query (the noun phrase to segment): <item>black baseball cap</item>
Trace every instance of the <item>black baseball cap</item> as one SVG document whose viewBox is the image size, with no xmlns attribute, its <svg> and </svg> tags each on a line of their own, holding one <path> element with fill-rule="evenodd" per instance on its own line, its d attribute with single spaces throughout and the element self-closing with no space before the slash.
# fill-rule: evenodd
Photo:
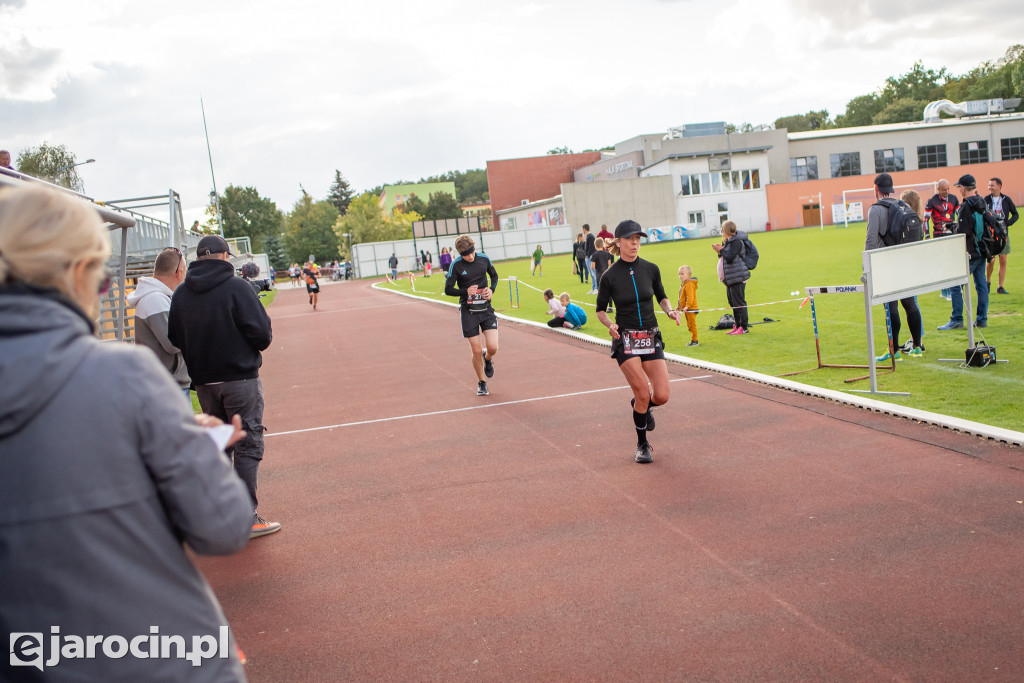
<svg viewBox="0 0 1024 683">
<path fill-rule="evenodd" d="M 967 188 L 971 188 L 976 187 L 976 181 L 973 175 L 969 174 L 966 174 L 961 176 L 955 185 Z"/>
<path fill-rule="evenodd" d="M 201 238 L 197 247 L 197 256 L 204 256 L 216 253 L 226 253 L 231 256 L 234 256 L 228 244 L 225 239 L 217 235 L 208 235 Z"/>
<path fill-rule="evenodd" d="M 639 223 L 631 219 L 627 219 L 619 223 L 615 229 L 614 236 L 616 239 L 621 238 L 628 237 L 635 234 L 639 234 L 646 238 L 647 234 L 642 229 Z"/>
<path fill-rule="evenodd" d="M 874 183 L 883 194 L 892 194 L 894 191 L 893 180 L 890 174 L 884 172 L 877 175 L 874 181 Z"/>
</svg>

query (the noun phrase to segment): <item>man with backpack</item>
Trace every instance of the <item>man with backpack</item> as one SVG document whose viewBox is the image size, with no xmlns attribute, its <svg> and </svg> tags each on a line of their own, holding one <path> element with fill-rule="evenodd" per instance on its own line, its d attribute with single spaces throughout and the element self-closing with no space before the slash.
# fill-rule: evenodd
<svg viewBox="0 0 1024 683">
<path fill-rule="evenodd" d="M 975 178 L 970 174 L 964 174 L 958 181 L 955 186 L 962 199 L 958 211 L 955 233 L 966 235 L 966 249 L 969 256 L 968 269 L 974 281 L 978 299 L 974 326 L 982 328 L 987 327 L 989 290 L 986 278 L 986 262 L 990 257 L 989 250 L 983 237 L 979 239 L 979 233 L 992 228 L 993 219 L 987 219 L 992 213 L 988 211 L 985 201 L 977 192 Z M 952 288 L 952 311 L 950 321 L 937 328 L 940 330 L 962 329 L 964 325 L 963 316 L 963 299 L 962 286 Z"/>
<path fill-rule="evenodd" d="M 879 173 L 874 180 L 874 191 L 877 202 L 869 208 L 865 251 L 919 241 L 924 238 L 921 217 L 906 203 L 895 197 L 892 176 L 887 173 Z M 919 357 L 923 355 L 921 314 L 915 298 L 912 296 L 899 300 L 906 314 L 914 346 L 906 354 L 912 357 Z M 893 347 L 876 359 L 879 363 L 893 359 L 901 360 L 899 339 L 901 323 L 897 301 L 884 303 L 891 327 Z"/>
<path fill-rule="evenodd" d="M 984 198 L 987 206 L 992 213 L 1003 225 L 1007 229 L 1018 220 L 1019 214 L 1012 200 L 1009 196 L 1002 194 L 1002 179 L 993 176 L 988 183 L 989 195 Z M 995 254 L 998 258 L 999 265 L 997 294 L 1008 294 L 1004 287 L 1005 282 L 1007 255 L 1010 250 L 1007 234 L 1007 243 L 1004 249 Z M 991 291 L 991 279 L 995 264 L 995 260 L 990 260 L 986 269 L 986 278 Z"/>
</svg>

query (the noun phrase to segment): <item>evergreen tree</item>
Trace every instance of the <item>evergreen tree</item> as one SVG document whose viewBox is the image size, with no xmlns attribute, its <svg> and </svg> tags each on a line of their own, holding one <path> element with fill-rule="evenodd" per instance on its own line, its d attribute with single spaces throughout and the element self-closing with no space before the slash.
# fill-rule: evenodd
<svg viewBox="0 0 1024 683">
<path fill-rule="evenodd" d="M 341 215 L 345 215 L 352 200 L 354 193 L 349 183 L 336 168 L 334 181 L 329 190 L 327 200 L 333 204 Z"/>
<path fill-rule="evenodd" d="M 281 242 L 281 238 L 276 235 L 270 235 L 264 241 L 264 247 L 270 264 L 276 271 L 281 272 L 285 271 L 289 266 L 290 262 Z"/>
</svg>

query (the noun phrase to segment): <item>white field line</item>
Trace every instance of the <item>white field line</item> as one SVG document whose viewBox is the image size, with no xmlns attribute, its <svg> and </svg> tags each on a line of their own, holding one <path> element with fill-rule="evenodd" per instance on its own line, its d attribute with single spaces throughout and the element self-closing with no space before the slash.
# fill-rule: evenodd
<svg viewBox="0 0 1024 683">
<path fill-rule="evenodd" d="M 268 432 L 263 436 L 266 438 L 327 430 L 410 419 L 458 413 L 475 410 L 479 410 L 532 402 L 552 400 L 625 389 L 629 389 L 628 385 L 612 387 L 523 399 L 510 401 L 414 414 L 396 416 L 302 429 L 277 432 Z M 692 377 L 671 379 L 670 382 L 678 382 L 712 378 L 710 374 Z"/>
</svg>

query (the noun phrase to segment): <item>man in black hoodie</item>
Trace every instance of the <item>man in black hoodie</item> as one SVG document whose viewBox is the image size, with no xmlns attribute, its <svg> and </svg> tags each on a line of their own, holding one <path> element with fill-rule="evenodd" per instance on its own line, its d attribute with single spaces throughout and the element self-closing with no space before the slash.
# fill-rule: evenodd
<svg viewBox="0 0 1024 683">
<path fill-rule="evenodd" d="M 258 499 L 256 494 L 258 469 L 264 450 L 262 415 L 264 402 L 259 370 L 262 363 L 261 351 L 269 347 L 272 338 L 271 321 L 251 285 L 235 275 L 228 243 L 217 235 L 207 235 L 198 242 L 197 260 L 189 265 L 183 285 L 178 288 L 171 300 L 168 322 L 168 339 L 183 352 L 202 410 L 227 422 L 236 414 L 240 415 L 247 436 L 228 450 L 236 472 L 245 484 L 252 500 L 254 518 L 251 538 L 279 531 L 281 523 L 265 521 L 257 512 Z"/>
<path fill-rule="evenodd" d="M 989 290 L 986 278 L 986 259 L 979 250 L 975 233 L 975 213 L 985 214 L 986 203 L 976 190 L 976 181 L 972 174 L 964 174 L 954 186 L 963 198 L 958 210 L 955 232 L 966 236 L 966 247 L 969 257 L 969 274 L 973 277 L 978 300 L 974 325 L 981 328 L 987 327 Z M 941 330 L 960 329 L 964 327 L 962 285 L 951 289 L 952 301 L 952 311 L 950 321 L 937 328 Z"/>
</svg>

